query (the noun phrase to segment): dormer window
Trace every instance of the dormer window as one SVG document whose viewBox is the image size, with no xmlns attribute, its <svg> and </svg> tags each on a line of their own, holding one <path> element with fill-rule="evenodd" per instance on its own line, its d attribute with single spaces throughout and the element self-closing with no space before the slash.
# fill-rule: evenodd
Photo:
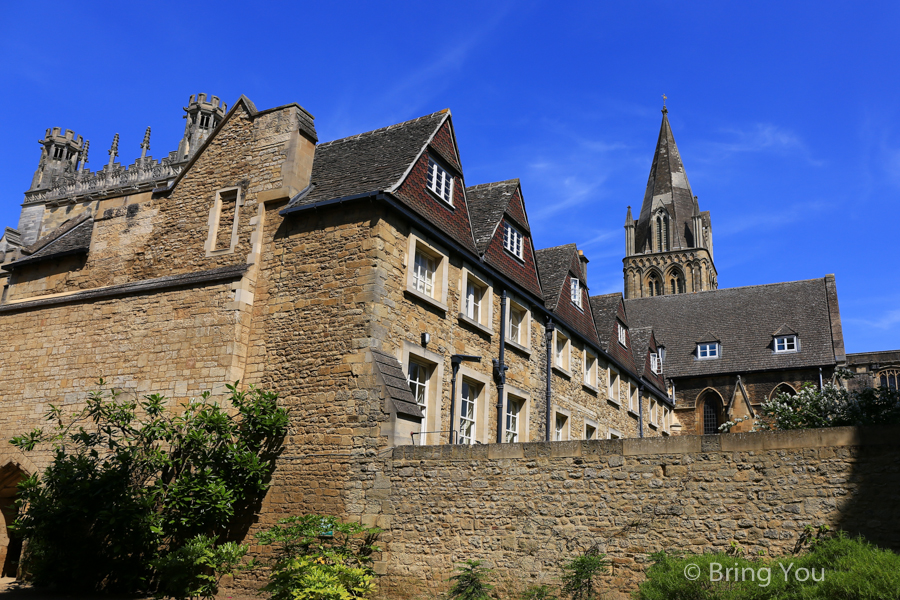
<svg viewBox="0 0 900 600">
<path fill-rule="evenodd" d="M 452 199 L 453 177 L 432 159 L 429 159 L 427 178 L 427 187 L 440 198 L 452 206 Z"/>
<path fill-rule="evenodd" d="M 651 353 L 650 356 L 651 371 L 656 374 L 659 374 L 661 371 L 661 362 L 657 353 Z"/>
<path fill-rule="evenodd" d="M 797 352 L 799 348 L 798 340 L 796 335 L 789 335 L 785 336 L 775 336 L 774 349 L 775 353 L 782 353 Z"/>
<path fill-rule="evenodd" d="M 617 322 L 617 329 L 618 341 L 623 347 L 627 347 L 627 339 L 626 335 L 627 331 L 625 327 L 619 322 Z"/>
<path fill-rule="evenodd" d="M 507 222 L 504 222 L 504 236 L 503 241 L 505 249 L 521 260 L 522 256 L 523 237 L 522 234 Z"/>
<path fill-rule="evenodd" d="M 582 305 L 581 296 L 580 281 L 576 278 L 572 277 L 574 278 L 570 278 L 571 301 L 573 305 L 580 309 Z"/>
<path fill-rule="evenodd" d="M 718 342 L 710 342 L 706 343 L 698 343 L 697 348 L 697 359 L 713 359 L 718 358 L 720 354 L 720 350 Z"/>
</svg>

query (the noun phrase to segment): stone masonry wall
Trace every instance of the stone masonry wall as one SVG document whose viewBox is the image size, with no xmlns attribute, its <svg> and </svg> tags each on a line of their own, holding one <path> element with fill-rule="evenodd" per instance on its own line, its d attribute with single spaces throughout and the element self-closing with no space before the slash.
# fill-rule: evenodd
<svg viewBox="0 0 900 600">
<path fill-rule="evenodd" d="M 895 499 L 900 490 L 900 450 L 894 441 L 900 432 L 897 428 L 868 429 L 838 428 L 829 430 L 620 440 L 492 445 L 469 447 L 399 447 L 377 467 L 376 486 L 392 500 L 377 520 L 386 528 L 381 566 L 388 574 L 380 583 L 384 595 L 398 598 L 411 591 L 442 590 L 455 563 L 468 559 L 481 559 L 518 585 L 554 581 L 560 562 L 597 543 L 612 561 L 612 571 L 604 583 L 614 596 L 623 596 L 641 580 L 651 552 L 670 548 L 697 553 L 728 548 L 732 540 L 753 553 L 764 550 L 772 556 L 790 552 L 805 524 L 825 524 L 864 536 L 882 546 L 900 550 L 900 531 L 896 527 Z"/>
</svg>

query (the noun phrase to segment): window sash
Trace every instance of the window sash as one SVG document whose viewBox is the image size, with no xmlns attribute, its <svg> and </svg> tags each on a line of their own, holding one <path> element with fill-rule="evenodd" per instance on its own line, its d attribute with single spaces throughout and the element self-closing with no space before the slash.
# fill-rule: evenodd
<svg viewBox="0 0 900 600">
<path fill-rule="evenodd" d="M 509 323 L 509 328 L 508 339 L 521 344 L 522 342 L 521 336 L 522 332 L 522 326 L 525 316 L 525 312 L 510 306 Z"/>
<path fill-rule="evenodd" d="M 775 338 L 775 352 L 792 352 L 797 350 L 796 336 L 781 336 Z"/>
<path fill-rule="evenodd" d="M 459 439 L 459 443 L 466 444 L 473 444 L 475 441 L 475 422 L 477 391 L 473 385 L 464 380 L 462 386 L 460 412 Z"/>
<path fill-rule="evenodd" d="M 428 188 L 435 192 L 441 199 L 452 205 L 452 192 L 453 180 L 452 176 L 432 159 L 429 159 L 427 178 L 427 184 Z"/>
<path fill-rule="evenodd" d="M 429 296 L 433 296 L 434 288 L 435 260 L 427 256 L 421 252 L 417 251 L 415 255 L 413 277 L 413 285 L 414 289 Z"/>
<path fill-rule="evenodd" d="M 698 344 L 698 354 L 699 358 L 714 358 L 718 356 L 718 343 L 714 343 L 710 344 Z"/>
<path fill-rule="evenodd" d="M 565 356 L 566 348 L 568 341 L 566 337 L 562 335 L 557 332 L 556 347 L 556 365 L 560 368 L 565 368 Z"/>
<path fill-rule="evenodd" d="M 504 222 L 504 248 L 516 256 L 522 259 L 522 234 L 508 223 Z"/>
<path fill-rule="evenodd" d="M 571 301 L 576 307 L 581 308 L 581 304 L 580 281 L 575 278 L 570 278 L 571 283 L 570 287 L 571 293 Z"/>
<path fill-rule="evenodd" d="M 519 417 L 523 402 L 508 397 L 507 402 L 505 432 L 505 439 L 507 443 L 517 443 L 519 440 Z"/>
<path fill-rule="evenodd" d="M 563 414 L 557 413 L 555 421 L 555 441 L 563 441 L 563 435 L 567 421 L 567 417 Z"/>
<path fill-rule="evenodd" d="M 414 397 L 423 414 L 422 420 L 420 426 L 419 445 L 425 445 L 424 434 L 426 430 L 427 416 L 427 396 L 428 374 L 428 368 L 416 362 L 410 361 L 408 367 L 408 377 L 407 382 Z"/>
<path fill-rule="evenodd" d="M 481 287 L 471 282 L 467 282 L 466 301 L 466 310 L 465 314 L 469 318 L 479 322 L 481 321 L 481 303 L 484 291 Z"/>
<path fill-rule="evenodd" d="M 627 347 L 626 329 L 621 323 L 617 323 L 618 331 L 618 340 L 621 345 Z"/>
<path fill-rule="evenodd" d="M 597 361 L 596 357 L 586 352 L 585 354 L 586 358 L 586 362 L 584 376 L 584 382 L 590 385 L 596 385 L 596 367 Z"/>
<path fill-rule="evenodd" d="M 655 352 L 650 354 L 651 370 L 652 372 L 657 374 L 660 372 L 659 367 L 659 363 L 658 356 Z"/>
</svg>

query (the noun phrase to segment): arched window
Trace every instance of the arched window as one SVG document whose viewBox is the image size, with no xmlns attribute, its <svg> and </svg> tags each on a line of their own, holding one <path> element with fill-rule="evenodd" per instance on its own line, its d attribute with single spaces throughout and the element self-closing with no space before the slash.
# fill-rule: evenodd
<svg viewBox="0 0 900 600">
<path fill-rule="evenodd" d="M 783 393 L 793 396 L 796 395 L 796 390 L 787 383 L 781 383 L 771 392 L 769 399 L 771 400 L 775 398 L 778 394 Z"/>
<path fill-rule="evenodd" d="M 719 427 L 721 424 L 723 402 L 721 397 L 713 388 L 708 388 L 698 396 L 696 405 L 698 410 L 696 414 L 698 422 L 697 433 L 705 435 L 720 434 Z"/>
<path fill-rule="evenodd" d="M 648 278 L 647 287 L 649 296 L 656 296 L 661 295 L 661 287 L 659 278 L 654 274 Z"/>
<path fill-rule="evenodd" d="M 657 245 L 657 251 L 663 251 L 663 242 L 662 237 L 663 233 L 662 226 L 662 219 L 658 216 L 656 220 Z"/>
<path fill-rule="evenodd" d="M 670 250 L 669 222 L 667 215 L 663 215 L 662 219 L 663 223 L 663 248 L 666 250 Z"/>
<path fill-rule="evenodd" d="M 711 435 L 719 433 L 719 423 L 718 412 L 711 397 L 704 402 L 703 417 L 703 421 L 704 435 Z"/>
<path fill-rule="evenodd" d="M 877 375 L 876 380 L 878 387 L 887 387 L 896 390 L 900 389 L 900 369 L 887 369 L 882 371 Z"/>
<path fill-rule="evenodd" d="M 669 275 L 669 288 L 671 294 L 682 294 L 685 292 L 684 279 L 681 273 L 676 270 L 672 270 Z"/>
<path fill-rule="evenodd" d="M 670 249 L 669 222 L 668 218 L 666 214 L 659 214 L 656 219 L 657 247 L 657 251 L 666 251 Z"/>
</svg>

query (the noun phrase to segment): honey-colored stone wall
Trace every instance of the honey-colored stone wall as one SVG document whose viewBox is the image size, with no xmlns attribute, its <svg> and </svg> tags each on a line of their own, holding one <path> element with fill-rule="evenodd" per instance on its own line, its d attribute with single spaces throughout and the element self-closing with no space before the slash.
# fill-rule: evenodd
<svg viewBox="0 0 900 600">
<path fill-rule="evenodd" d="M 445 588 L 455 563 L 480 558 L 500 576 L 523 586 L 535 582 L 558 583 L 559 563 L 597 543 L 612 561 L 612 571 L 603 581 L 609 596 L 625 598 L 642 578 L 650 553 L 667 549 L 698 553 L 729 548 L 732 540 L 752 554 L 784 555 L 792 550 L 804 526 L 824 524 L 863 536 L 884 547 L 900 549 L 894 500 L 900 491 L 900 450 L 894 442 L 900 430 L 839 428 L 829 430 L 620 440 L 453 447 L 400 447 L 376 467 L 375 482 L 393 500 L 391 513 L 377 517 L 386 531 L 379 565 L 388 575 L 379 582 L 384 596 L 395 598 L 411 592 L 433 593 Z"/>
</svg>

